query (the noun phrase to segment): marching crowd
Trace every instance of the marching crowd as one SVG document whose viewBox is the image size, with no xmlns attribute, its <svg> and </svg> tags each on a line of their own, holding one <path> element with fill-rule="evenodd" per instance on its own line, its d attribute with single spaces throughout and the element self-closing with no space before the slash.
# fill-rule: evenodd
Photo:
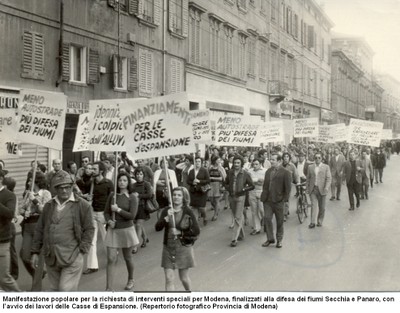
<svg viewBox="0 0 400 313">
<path fill-rule="evenodd" d="M 18 201 L 14 191 L 16 183 L 4 162 L 0 160 L 0 288 L 5 291 L 20 291 L 17 281 L 18 275 L 18 255 L 15 244 L 16 229 L 15 222 L 21 221 L 22 244 L 19 255 L 25 268 L 32 278 L 32 291 L 40 290 L 41 280 L 47 276 L 51 291 L 77 291 L 82 272 L 86 276 L 98 271 L 99 265 L 96 248 L 99 233 L 103 244 L 107 251 L 106 290 L 112 291 L 118 254 L 121 248 L 128 275 L 126 290 L 134 289 L 134 255 L 151 243 L 144 228 L 152 213 L 157 212 L 156 231 L 164 231 L 161 265 L 164 269 L 166 291 L 174 290 L 174 270 L 178 269 L 181 282 L 186 290 L 191 290 L 191 282 L 187 271 L 196 264 L 192 245 L 200 233 L 200 223 L 205 231 L 208 223 L 216 221 L 223 210 L 229 210 L 231 217 L 231 247 L 236 247 L 245 237 L 244 224 L 252 225 L 251 236 L 266 232 L 266 239 L 262 247 L 274 246 L 279 249 L 283 246 L 284 224 L 291 212 L 295 213 L 295 199 L 290 197 L 293 185 L 298 197 L 300 184 L 304 182 L 311 205 L 310 230 L 323 225 L 327 196 L 332 201 L 342 200 L 342 185 L 347 184 L 350 211 L 359 208 L 363 199 L 369 200 L 369 188 L 383 182 L 383 172 L 391 153 L 400 153 L 400 142 L 388 141 L 378 148 L 350 145 L 344 142 L 337 145 L 316 143 L 306 144 L 300 142 L 279 146 L 267 146 L 263 148 L 244 148 L 208 146 L 204 154 L 200 152 L 193 155 L 181 155 L 162 159 L 132 160 L 124 152 L 117 156 L 100 153 L 100 160 L 93 162 L 86 156 L 82 158 L 80 166 L 70 160 L 64 170 L 60 159 L 53 160 L 51 170 L 47 170 L 45 165 L 32 161 L 32 170 L 28 173 L 22 201 Z M 276 231 L 272 226 L 274 216 Z"/>
</svg>

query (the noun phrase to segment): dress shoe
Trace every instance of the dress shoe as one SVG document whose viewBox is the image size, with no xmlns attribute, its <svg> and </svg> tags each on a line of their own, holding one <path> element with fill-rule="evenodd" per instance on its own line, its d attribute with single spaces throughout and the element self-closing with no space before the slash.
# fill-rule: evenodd
<svg viewBox="0 0 400 313">
<path fill-rule="evenodd" d="M 236 240 L 232 240 L 230 244 L 231 247 L 236 247 L 237 245 L 237 241 Z"/>
<path fill-rule="evenodd" d="M 263 243 L 262 246 L 263 247 L 267 247 L 273 244 L 275 244 L 275 241 L 267 241 Z"/>
<path fill-rule="evenodd" d="M 331 201 L 336 199 L 334 198 L 336 197 L 331 197 L 330 199 Z"/>
<path fill-rule="evenodd" d="M 317 227 L 322 227 L 322 223 L 317 223 Z"/>
<path fill-rule="evenodd" d="M 361 207 L 360 206 L 360 202 L 357 202 L 356 205 L 357 208 Z"/>
<path fill-rule="evenodd" d="M 282 248 L 282 242 L 280 241 L 278 241 L 276 245 L 276 248 Z"/>
<path fill-rule="evenodd" d="M 336 200 L 340 200 L 340 198 L 338 197 L 336 197 Z"/>
<path fill-rule="evenodd" d="M 133 279 L 129 279 L 127 283 L 127 284 L 124 289 L 127 290 L 132 290 L 134 286 L 134 281 Z"/>
<path fill-rule="evenodd" d="M 354 206 L 351 206 L 349 209 L 350 211 L 353 210 L 354 210 Z"/>
<path fill-rule="evenodd" d="M 310 229 L 315 228 L 315 224 L 314 223 L 310 223 L 312 224 L 308 224 L 310 225 L 308 226 Z"/>
<path fill-rule="evenodd" d="M 256 231 L 258 230 L 254 230 L 249 234 L 252 235 L 256 235 L 260 234 L 260 230 Z"/>
<path fill-rule="evenodd" d="M 94 273 L 98 271 L 98 269 L 90 268 L 88 268 L 82 273 L 86 275 L 89 274 Z"/>
</svg>

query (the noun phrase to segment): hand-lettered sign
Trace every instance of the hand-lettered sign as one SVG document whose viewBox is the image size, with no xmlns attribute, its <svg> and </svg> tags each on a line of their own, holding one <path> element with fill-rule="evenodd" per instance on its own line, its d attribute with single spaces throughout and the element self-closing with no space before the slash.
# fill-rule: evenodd
<svg viewBox="0 0 400 313">
<path fill-rule="evenodd" d="M 368 146 L 379 147 L 382 135 L 383 123 L 379 122 L 369 121 L 357 119 L 350 119 L 349 130 L 349 138 L 348 142 L 355 144 Z"/>
</svg>

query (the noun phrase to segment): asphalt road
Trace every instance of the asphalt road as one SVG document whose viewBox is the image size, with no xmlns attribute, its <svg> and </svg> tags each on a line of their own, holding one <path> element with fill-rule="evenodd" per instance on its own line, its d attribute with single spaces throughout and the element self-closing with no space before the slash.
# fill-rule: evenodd
<svg viewBox="0 0 400 313">
<path fill-rule="evenodd" d="M 393 155 L 384 172 L 383 184 L 377 184 L 370 191 L 370 200 L 362 200 L 360 208 L 350 212 L 346 188 L 344 187 L 340 201 L 327 201 L 327 210 L 323 227 L 308 228 L 309 219 L 301 225 L 294 213 L 295 197 L 291 199 L 291 214 L 285 225 L 283 249 L 272 247 L 264 248 L 260 245 L 265 241 L 265 234 L 250 236 L 251 226 L 246 226 L 246 238 L 234 248 L 229 247 L 231 234 L 229 227 L 231 220 L 230 211 L 222 211 L 219 219 L 202 228 L 200 237 L 195 246 L 196 267 L 190 270 L 193 291 L 400 291 L 400 227 L 400 182 L 398 175 L 400 168 L 400 156 Z M 142 249 L 135 255 L 135 291 L 164 291 L 164 273 L 161 267 L 162 232 L 156 233 L 154 227 L 156 216 L 145 223 L 151 241 L 146 248 Z M 98 247 L 100 271 L 89 275 L 83 275 L 80 285 L 80 291 L 105 291 L 105 281 L 106 251 L 100 239 Z M 127 274 L 124 261 L 120 253 L 114 290 L 123 290 L 127 280 Z M 20 276 L 18 281 L 22 290 L 30 290 L 30 278 L 20 262 Z M 176 281 L 177 291 L 183 289 L 176 273 Z M 17 247 L 20 247 L 21 236 L 17 237 Z M 47 279 L 43 280 L 45 290 L 48 285 Z"/>
</svg>

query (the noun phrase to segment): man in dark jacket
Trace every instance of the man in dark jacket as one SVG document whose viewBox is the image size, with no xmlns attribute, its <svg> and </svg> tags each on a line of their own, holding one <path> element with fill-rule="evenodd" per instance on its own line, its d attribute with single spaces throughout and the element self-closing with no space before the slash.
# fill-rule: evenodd
<svg viewBox="0 0 400 313">
<path fill-rule="evenodd" d="M 13 217 L 14 218 L 16 203 L 16 198 L 15 194 L 7 189 L 3 184 L 4 178 L 8 172 L 1 169 L 0 172 L 0 287 L 5 291 L 20 291 L 20 290 L 16 282 L 10 273 L 10 241 L 12 236 L 11 231 L 11 226 Z"/>
<path fill-rule="evenodd" d="M 383 183 L 382 179 L 383 177 L 383 170 L 386 165 L 386 157 L 382 151 L 381 147 L 376 150 L 376 152 L 372 161 L 372 165 L 374 169 L 375 179 L 375 183 L 377 184 L 378 182 Z M 378 181 L 378 177 L 379 175 L 379 179 Z"/>
<path fill-rule="evenodd" d="M 271 164 L 271 168 L 266 171 L 264 182 L 263 191 L 261 195 L 261 200 L 264 205 L 264 223 L 267 236 L 267 241 L 262 244 L 263 247 L 267 247 L 270 245 L 275 243 L 272 220 L 273 214 L 275 214 L 277 227 L 276 236 L 277 242 L 276 247 L 281 249 L 284 230 L 284 203 L 288 201 L 289 199 L 291 187 L 291 174 L 289 171 L 282 167 L 282 157 L 277 154 L 273 154 L 270 160 Z"/>
<path fill-rule="evenodd" d="M 239 155 L 233 156 L 233 168 L 229 170 L 225 182 L 226 187 L 229 194 L 229 202 L 232 212 L 234 220 L 234 225 L 232 235 L 231 247 L 235 247 L 238 240 L 243 240 L 245 236 L 243 227 L 244 217 L 243 215 L 244 209 L 245 198 L 246 192 L 254 189 L 254 185 L 252 180 L 250 176 L 247 172 L 243 170 L 243 158 Z"/>
<path fill-rule="evenodd" d="M 83 199 L 74 195 L 72 191 L 73 182 L 69 174 L 64 172 L 56 176 L 53 180 L 53 186 L 56 191 L 56 196 L 44 206 L 43 211 L 37 223 L 31 251 L 32 255 L 31 263 L 36 269 L 39 261 L 39 254 L 42 248 L 45 259 L 50 287 L 51 291 L 77 291 L 83 268 L 84 256 L 90 249 L 94 233 L 92 209 L 89 203 Z"/>
</svg>

